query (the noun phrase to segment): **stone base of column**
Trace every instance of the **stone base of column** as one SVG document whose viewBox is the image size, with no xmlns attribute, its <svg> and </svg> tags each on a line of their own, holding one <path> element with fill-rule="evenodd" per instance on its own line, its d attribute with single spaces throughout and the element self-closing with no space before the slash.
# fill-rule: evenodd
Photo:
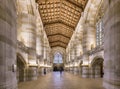
<svg viewBox="0 0 120 89">
<path fill-rule="evenodd" d="M 115 81 L 111 80 L 107 81 L 104 79 L 103 86 L 105 89 L 120 89 L 120 81 Z"/>
<path fill-rule="evenodd" d="M 46 68 L 46 74 L 49 73 L 49 68 Z"/>
<path fill-rule="evenodd" d="M 74 74 L 74 66 L 72 69 L 72 74 Z"/>
<path fill-rule="evenodd" d="M 76 66 L 74 69 L 74 73 L 75 75 L 79 74 L 78 68 Z"/>
<path fill-rule="evenodd" d="M 46 68 L 46 73 L 49 73 L 49 68 Z"/>
<path fill-rule="evenodd" d="M 82 75 L 82 67 L 79 67 L 79 75 Z"/>
<path fill-rule="evenodd" d="M 87 66 L 82 66 L 82 78 L 89 78 L 89 67 Z"/>
<path fill-rule="evenodd" d="M 89 70 L 89 78 L 95 78 L 95 71 L 93 67 L 90 67 Z"/>
<path fill-rule="evenodd" d="M 26 73 L 27 71 L 26 75 L 27 73 L 26 77 L 27 75 L 27 81 L 36 80 L 37 80 L 38 76 L 38 71 L 37 67 L 29 67 L 28 69 L 27 67 Z"/>
<path fill-rule="evenodd" d="M 1 84 L 0 87 L 0 89 L 18 89 L 18 87 L 14 85 L 18 85 L 17 84 L 13 84 L 11 85 L 4 83 L 6 84 Z"/>
<path fill-rule="evenodd" d="M 72 68 L 70 68 L 70 73 L 72 73 Z"/>
<path fill-rule="evenodd" d="M 39 71 L 39 75 L 44 75 L 44 69 L 45 68 L 41 67 L 37 70 Z"/>
</svg>

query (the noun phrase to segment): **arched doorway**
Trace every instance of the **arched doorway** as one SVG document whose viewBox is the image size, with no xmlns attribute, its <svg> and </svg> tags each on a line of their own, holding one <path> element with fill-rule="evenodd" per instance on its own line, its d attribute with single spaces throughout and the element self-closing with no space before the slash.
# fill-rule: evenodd
<svg viewBox="0 0 120 89">
<path fill-rule="evenodd" d="M 17 78 L 18 82 L 22 82 L 25 81 L 25 72 L 24 74 L 25 65 L 23 61 L 22 62 L 22 57 L 19 55 L 17 55 Z"/>
<path fill-rule="evenodd" d="M 64 66 L 63 61 L 63 57 L 61 53 L 58 52 L 54 54 L 53 69 L 53 71 L 60 71 L 60 67 L 61 68 L 63 69 Z"/>
<path fill-rule="evenodd" d="M 104 62 L 103 58 L 96 58 L 94 59 L 93 60 L 93 61 L 91 65 L 93 70 L 93 74 L 95 78 L 100 78 L 101 77 L 102 78 L 104 74 L 103 67 L 103 60 Z"/>
</svg>

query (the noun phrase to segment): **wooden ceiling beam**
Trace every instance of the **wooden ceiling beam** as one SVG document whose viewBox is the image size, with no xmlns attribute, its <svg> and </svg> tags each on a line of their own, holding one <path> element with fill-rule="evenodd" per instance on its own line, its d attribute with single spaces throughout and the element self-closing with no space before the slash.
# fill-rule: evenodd
<svg viewBox="0 0 120 89">
<path fill-rule="evenodd" d="M 70 11 L 69 12 L 78 17 L 80 16 L 80 15 L 73 13 L 75 12 Z M 69 15 L 70 14 L 66 13 L 62 10 L 61 9 L 62 13 Z M 69 11 L 67 9 L 63 8 L 65 11 Z M 80 11 L 79 14 L 81 14 Z"/>
<path fill-rule="evenodd" d="M 49 9 L 49 10 L 54 9 L 59 9 L 61 7 L 56 6 L 58 7 L 53 8 L 55 7 L 45 8 L 40 8 L 40 10 L 44 10 Z M 56 10 L 56 12 L 57 12 L 57 11 Z"/>
<path fill-rule="evenodd" d="M 48 5 L 55 4 L 59 4 L 60 2 L 61 1 L 57 2 L 59 1 L 53 2 L 54 1 L 50 2 L 52 1 L 47 1 L 44 3 L 42 3 L 42 0 L 37 0 L 37 3 L 40 5 Z"/>
<path fill-rule="evenodd" d="M 65 0 L 68 2 L 74 5 L 75 6 L 76 6 L 82 9 L 83 12 L 84 8 L 82 4 L 77 2 L 74 0 Z"/>
<path fill-rule="evenodd" d="M 65 37 L 69 39 L 72 38 L 61 33 L 57 33 L 55 34 L 47 34 L 48 38 L 50 36 L 60 35 Z"/>
<path fill-rule="evenodd" d="M 83 10 L 80 8 L 78 7 L 79 10 L 76 10 L 75 8 L 65 4 L 66 3 L 62 3 L 66 6 L 67 6 L 72 9 L 78 12 L 79 13 L 81 13 L 80 9 Z"/>
<path fill-rule="evenodd" d="M 71 30 L 75 30 L 75 27 L 70 25 L 66 23 L 61 20 L 57 20 L 57 21 L 48 22 L 44 22 L 44 25 L 54 24 L 59 23 L 63 24 L 71 28 L 73 29 Z"/>
<path fill-rule="evenodd" d="M 58 43 L 58 42 L 62 43 L 66 45 L 67 45 L 69 44 L 62 41 L 58 40 L 56 41 L 49 41 L 50 45 L 52 43 Z"/>
<path fill-rule="evenodd" d="M 57 45 L 61 45 L 66 47 L 68 45 L 63 43 L 57 42 L 55 43 L 51 43 L 50 45 L 52 46 Z"/>
<path fill-rule="evenodd" d="M 48 32 L 53 30 L 54 32 L 54 30 L 58 30 L 62 31 L 65 30 L 69 32 L 67 33 L 73 33 L 73 30 L 69 30 L 71 29 L 68 27 L 66 27 L 62 25 L 56 25 L 58 24 L 51 26 L 52 25 L 47 25 L 45 28 L 46 32 L 47 30 Z M 62 28 L 62 29 L 61 30 L 61 28 Z M 49 30 L 50 31 L 48 31 L 48 30 Z M 58 32 L 59 32 L 60 31 L 58 31 Z"/>
<path fill-rule="evenodd" d="M 55 45 L 50 47 L 53 47 L 51 48 L 56 47 L 61 47 L 66 49 L 66 47 L 61 45 Z"/>
</svg>

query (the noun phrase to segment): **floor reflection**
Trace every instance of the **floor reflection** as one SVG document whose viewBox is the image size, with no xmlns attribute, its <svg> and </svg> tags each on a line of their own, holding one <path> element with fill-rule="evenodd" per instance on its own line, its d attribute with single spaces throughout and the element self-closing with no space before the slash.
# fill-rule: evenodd
<svg viewBox="0 0 120 89">
<path fill-rule="evenodd" d="M 102 84 L 102 79 L 86 79 L 82 78 L 79 76 L 64 72 L 63 72 L 61 76 L 60 72 L 52 72 L 54 73 L 50 73 L 44 76 L 40 76 L 38 79 L 38 80 L 35 81 L 25 82 L 19 84 L 19 89 L 103 89 Z"/>
</svg>

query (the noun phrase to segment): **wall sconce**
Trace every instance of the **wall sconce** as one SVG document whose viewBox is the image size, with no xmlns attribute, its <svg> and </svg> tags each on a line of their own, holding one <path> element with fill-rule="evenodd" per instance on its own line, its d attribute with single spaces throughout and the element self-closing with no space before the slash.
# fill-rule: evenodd
<svg viewBox="0 0 120 89">
<path fill-rule="evenodd" d="M 12 67 L 12 72 L 16 72 L 17 68 L 16 64 L 13 64 Z"/>
</svg>

